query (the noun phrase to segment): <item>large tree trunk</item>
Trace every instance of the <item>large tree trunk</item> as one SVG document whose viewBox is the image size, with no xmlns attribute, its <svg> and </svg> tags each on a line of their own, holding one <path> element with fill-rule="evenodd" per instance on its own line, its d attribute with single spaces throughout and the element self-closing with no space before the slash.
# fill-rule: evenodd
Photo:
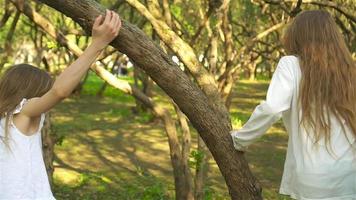
<svg viewBox="0 0 356 200">
<path fill-rule="evenodd" d="M 113 41 L 112 45 L 127 55 L 157 83 L 175 102 L 186 115 L 202 137 L 217 163 L 226 181 L 232 199 L 262 199 L 260 185 L 252 175 L 242 154 L 234 149 L 232 144 L 232 140 L 229 133 L 231 129 L 231 124 L 227 110 L 221 109 L 219 102 L 211 101 L 194 82 L 192 82 L 176 64 L 154 43 L 138 28 L 124 21 L 123 26 L 118 38 Z M 102 6 L 93 0 L 40 0 L 43 2 L 70 17 L 77 22 L 89 33 L 94 19 L 98 14 L 102 14 L 106 11 Z"/>
</svg>

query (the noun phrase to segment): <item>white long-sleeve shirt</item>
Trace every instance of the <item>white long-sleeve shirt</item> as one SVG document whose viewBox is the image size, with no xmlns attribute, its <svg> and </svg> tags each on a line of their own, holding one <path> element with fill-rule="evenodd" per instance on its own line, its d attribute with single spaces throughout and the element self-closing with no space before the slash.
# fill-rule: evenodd
<svg viewBox="0 0 356 200">
<path fill-rule="evenodd" d="M 266 100 L 256 107 L 248 122 L 239 130 L 235 130 L 231 132 L 235 148 L 238 150 L 245 150 L 247 146 L 254 142 L 272 126 L 272 124 L 282 117 L 284 124 L 289 135 L 287 152 L 280 189 L 281 194 L 289 195 L 293 198 L 303 200 L 349 200 L 356 199 L 356 144 L 355 139 L 350 128 L 345 127 L 345 132 L 340 123 L 335 116 L 331 116 L 331 150 L 326 149 L 324 137 L 315 144 L 313 137 L 307 134 L 305 129 L 300 125 L 301 111 L 298 105 L 298 95 L 301 72 L 297 56 L 284 56 L 280 60 L 273 76 L 267 93 Z"/>
</svg>

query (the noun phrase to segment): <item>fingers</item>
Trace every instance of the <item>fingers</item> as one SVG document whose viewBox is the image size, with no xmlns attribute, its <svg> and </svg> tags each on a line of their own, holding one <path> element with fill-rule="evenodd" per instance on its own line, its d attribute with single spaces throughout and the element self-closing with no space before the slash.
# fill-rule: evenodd
<svg viewBox="0 0 356 200">
<path fill-rule="evenodd" d="M 118 22 L 119 18 L 117 14 L 115 13 L 113 13 L 112 21 L 112 25 L 114 29 L 115 30 L 116 30 L 116 26 Z"/>
<path fill-rule="evenodd" d="M 110 10 L 107 10 L 106 13 L 105 19 L 103 24 L 107 25 L 105 26 L 110 26 L 111 28 L 115 26 L 118 20 L 118 14 L 117 14 L 114 12 Z"/>
<path fill-rule="evenodd" d="M 116 25 L 115 23 L 116 33 L 115 35 L 117 36 L 121 28 L 122 24 L 121 20 L 119 16 L 118 14 L 118 19 Z"/>
<path fill-rule="evenodd" d="M 93 26 L 93 27 L 97 27 L 101 24 L 102 20 L 102 15 L 99 15 L 95 20 Z"/>
<path fill-rule="evenodd" d="M 112 17 L 108 25 L 108 29 L 110 30 L 113 35 L 117 36 L 118 32 L 120 28 L 120 24 L 121 24 L 120 18 L 118 14 L 114 12 L 112 12 Z"/>
<path fill-rule="evenodd" d="M 112 24 L 114 23 L 115 19 L 115 14 L 117 14 L 113 11 L 110 11 L 110 19 L 109 23 Z"/>
<path fill-rule="evenodd" d="M 112 11 L 108 10 L 106 10 L 106 12 L 105 19 L 103 24 L 108 24 L 106 25 L 110 24 L 110 22 L 112 18 Z"/>
<path fill-rule="evenodd" d="M 93 30 L 96 29 L 98 34 L 108 34 L 116 37 L 118 34 L 121 27 L 121 22 L 120 18 L 118 14 L 112 11 L 108 10 L 106 10 L 106 12 L 104 16 L 103 15 L 99 15 L 95 20 L 93 26 Z"/>
<path fill-rule="evenodd" d="M 112 11 L 108 10 L 107 10 L 104 16 L 99 16 L 95 19 L 92 31 L 93 40 L 92 41 L 93 44 L 96 48 L 101 49 L 105 48 L 112 40 L 118 36 L 122 24 L 118 14 Z"/>
<path fill-rule="evenodd" d="M 115 34 L 116 32 L 118 27 L 117 26 L 119 22 L 120 18 L 119 20 L 119 15 L 116 13 L 114 13 L 113 18 L 113 25 L 112 23 L 114 30 Z"/>
</svg>

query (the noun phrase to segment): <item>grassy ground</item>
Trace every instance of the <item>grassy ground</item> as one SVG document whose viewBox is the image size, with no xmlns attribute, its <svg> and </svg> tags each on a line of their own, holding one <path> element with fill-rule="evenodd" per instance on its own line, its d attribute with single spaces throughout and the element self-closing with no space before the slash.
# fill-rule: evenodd
<svg viewBox="0 0 356 200">
<path fill-rule="evenodd" d="M 54 179 L 55 180 L 54 193 L 58 199 L 103 200 L 117 199 L 130 200 L 142 199 L 147 200 L 173 199 L 174 188 L 167 140 L 162 125 L 148 114 L 134 115 L 131 110 L 135 105 L 134 99 L 117 91 L 113 88 L 109 87 L 105 90 L 104 97 L 99 98 L 94 95 L 101 85 L 101 80 L 91 76 L 84 89 L 83 95 L 66 100 L 55 108 L 52 119 L 56 133 L 63 138 L 55 151 L 56 155 Z M 252 170 L 263 185 L 265 199 L 288 199 L 277 194 L 282 173 L 286 147 L 287 135 L 279 122 L 255 144 L 251 146 L 246 154 Z M 246 121 L 256 105 L 263 99 L 268 85 L 267 81 L 254 82 L 242 81 L 238 83 L 234 94 L 231 115 L 235 127 Z M 224 181 L 215 163 L 211 160 L 211 169 L 206 189 L 207 195 L 206 199 L 229 199 Z"/>
</svg>

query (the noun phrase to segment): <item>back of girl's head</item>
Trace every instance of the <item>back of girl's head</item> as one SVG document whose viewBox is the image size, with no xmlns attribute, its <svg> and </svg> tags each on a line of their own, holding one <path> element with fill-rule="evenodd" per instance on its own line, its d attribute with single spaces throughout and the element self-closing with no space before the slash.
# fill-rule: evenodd
<svg viewBox="0 0 356 200">
<path fill-rule="evenodd" d="M 23 98 L 30 99 L 35 97 L 39 97 L 45 94 L 52 86 L 53 81 L 49 74 L 42 70 L 31 65 L 27 64 L 19 64 L 11 67 L 3 74 L 0 80 L 0 118 L 4 117 L 5 114 L 14 110 L 16 106 L 20 103 Z"/>
<path fill-rule="evenodd" d="M 284 41 L 283 39 L 284 46 L 288 54 L 292 54 L 303 58 L 314 57 L 320 57 L 324 59 L 326 58 L 322 56 L 329 56 L 326 54 L 337 55 L 342 57 L 338 60 L 348 60 L 347 56 L 350 55 L 349 51 L 346 45 L 343 37 L 331 15 L 327 12 L 322 10 L 313 10 L 309 11 L 305 11 L 296 16 L 289 26 L 284 36 Z"/>
<path fill-rule="evenodd" d="M 302 124 L 311 127 L 314 131 L 314 136 L 318 141 L 324 134 L 326 137 L 326 143 L 330 142 L 330 120 L 329 115 L 333 114 L 341 120 L 344 119 L 351 128 L 356 137 L 356 67 L 342 35 L 333 19 L 331 15 L 325 11 L 319 10 L 305 11 L 301 13 L 291 22 L 286 31 L 283 40 L 284 46 L 288 54 L 296 55 L 299 58 L 302 75 L 300 86 L 299 101 L 302 111 Z"/>
</svg>

